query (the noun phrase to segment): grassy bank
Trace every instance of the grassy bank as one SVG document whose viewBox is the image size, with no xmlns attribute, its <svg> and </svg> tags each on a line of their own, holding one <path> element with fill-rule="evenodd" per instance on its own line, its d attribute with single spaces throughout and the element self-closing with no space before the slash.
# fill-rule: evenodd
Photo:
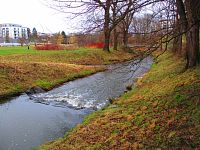
<svg viewBox="0 0 200 150">
<path fill-rule="evenodd" d="M 14 95 L 18 93 L 22 92 L 30 88 L 35 86 L 39 86 L 47 90 L 61 83 L 80 77 L 86 76 L 88 75 L 102 70 L 102 68 L 89 67 L 80 65 L 57 63 L 39 63 L 37 62 L 33 63 L 28 62 L 24 63 L 20 62 L 3 62 L 1 63 L 0 64 L 0 97 L 4 97 L 8 95 Z"/>
<path fill-rule="evenodd" d="M 11 95 L 15 95 L 24 91 L 34 86 L 39 86 L 43 88 L 48 90 L 55 86 L 67 81 L 77 78 L 89 75 L 96 72 L 104 70 L 104 68 L 100 67 L 89 66 L 87 65 L 102 64 L 106 64 L 114 62 L 124 61 L 133 58 L 133 55 L 123 52 L 117 51 L 109 53 L 103 51 L 99 49 L 82 49 L 67 51 L 66 50 L 60 51 L 37 51 L 33 49 L 27 49 L 27 47 L 0 47 L 0 98 L 6 97 Z"/>
<path fill-rule="evenodd" d="M 184 71 L 184 61 L 176 57 L 173 54 L 167 53 L 158 58 L 158 63 L 153 64 L 151 70 L 142 79 L 137 81 L 137 86 L 131 91 L 125 94 L 121 97 L 115 100 L 111 105 L 104 109 L 96 112 L 88 116 L 83 123 L 74 128 L 71 132 L 67 133 L 65 137 L 41 146 L 39 149 L 43 150 L 47 149 L 51 150 L 70 149 L 80 150 L 87 149 L 89 150 L 94 149 L 158 149 L 156 150 L 165 149 L 200 149 L 200 71 L 200 67 Z"/>
</svg>

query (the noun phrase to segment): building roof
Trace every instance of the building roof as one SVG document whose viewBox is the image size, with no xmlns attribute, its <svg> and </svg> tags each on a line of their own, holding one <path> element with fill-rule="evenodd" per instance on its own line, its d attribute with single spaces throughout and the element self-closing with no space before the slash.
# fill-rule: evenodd
<svg viewBox="0 0 200 150">
<path fill-rule="evenodd" d="M 22 27 L 22 25 L 10 23 L 2 23 L 4 24 L 0 24 L 0 27 Z"/>
</svg>

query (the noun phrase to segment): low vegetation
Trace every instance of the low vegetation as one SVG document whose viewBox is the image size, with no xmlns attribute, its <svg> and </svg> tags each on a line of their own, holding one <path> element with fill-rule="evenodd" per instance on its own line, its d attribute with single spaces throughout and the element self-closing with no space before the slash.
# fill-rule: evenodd
<svg viewBox="0 0 200 150">
<path fill-rule="evenodd" d="M 118 51 L 118 52 L 107 53 L 99 49 L 83 49 L 71 50 L 47 51 L 49 50 L 41 51 L 37 51 L 32 48 L 28 49 L 27 47 L 0 47 L 0 98 L 5 97 L 23 92 L 28 89 L 34 86 L 39 86 L 46 90 L 50 89 L 55 86 L 67 81 L 72 80 L 76 78 L 86 76 L 96 72 L 106 69 L 103 67 L 92 66 L 98 64 L 96 65 L 106 64 L 114 62 L 122 61 L 133 58 L 134 55 L 123 52 Z M 122 58 L 122 54 L 124 55 Z"/>
<path fill-rule="evenodd" d="M 88 116 L 82 124 L 78 125 L 62 138 L 44 145 L 38 149 L 44 150 L 48 149 L 49 150 L 72 149 L 76 150 L 91 149 L 158 149 L 156 150 L 165 149 L 200 149 L 200 70 L 200 66 L 192 69 L 184 70 L 184 61 L 170 53 L 164 53 L 152 66 L 151 70 L 141 79 L 137 80 L 137 86 L 132 90 L 121 97 L 113 101 L 111 105 Z"/>
</svg>

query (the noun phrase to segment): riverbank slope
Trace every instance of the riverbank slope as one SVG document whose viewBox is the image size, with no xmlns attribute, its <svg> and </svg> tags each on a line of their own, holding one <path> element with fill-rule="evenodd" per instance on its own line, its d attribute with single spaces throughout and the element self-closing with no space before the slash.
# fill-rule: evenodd
<svg viewBox="0 0 200 150">
<path fill-rule="evenodd" d="M 110 53 L 104 51 L 100 49 L 96 49 L 82 48 L 75 50 L 69 50 L 51 51 L 47 50 L 43 51 L 39 51 L 32 49 L 27 50 L 26 47 L 1 47 L 0 50 L 0 100 L 6 98 L 10 96 L 16 95 L 27 90 L 32 87 L 38 86 L 46 90 L 48 90 L 67 81 L 86 76 L 101 71 L 105 69 L 104 67 L 96 67 L 92 65 L 100 65 L 107 64 L 129 60 L 133 58 L 133 54 L 127 53 L 123 51 L 113 51 Z"/>
<path fill-rule="evenodd" d="M 137 86 L 131 91 L 125 94 L 121 97 L 113 101 L 111 105 L 104 109 L 96 112 L 86 117 L 84 122 L 76 127 L 71 132 L 67 133 L 65 137 L 41 146 L 40 150 L 52 149 L 50 150 L 71 149 L 79 150 L 88 149 L 168 149 L 200 149 L 200 71 L 200 67 L 193 68 L 185 71 L 184 68 L 184 61 L 170 53 L 166 53 L 160 57 L 157 62 L 153 64 L 151 70 L 141 79 L 137 80 Z"/>
</svg>

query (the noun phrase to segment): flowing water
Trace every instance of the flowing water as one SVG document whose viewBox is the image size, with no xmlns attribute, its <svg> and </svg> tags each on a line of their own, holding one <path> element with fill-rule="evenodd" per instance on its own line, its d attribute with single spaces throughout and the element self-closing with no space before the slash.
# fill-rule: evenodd
<svg viewBox="0 0 200 150">
<path fill-rule="evenodd" d="M 125 91 L 127 86 L 133 83 L 134 79 L 141 76 L 148 71 L 153 60 L 149 57 L 141 61 L 132 61 L 108 66 L 108 71 L 98 73 L 87 77 L 66 83 L 63 85 L 48 92 L 29 96 L 25 94 L 10 100 L 4 103 L 0 104 L 0 150 L 26 150 L 37 147 L 41 144 L 55 139 L 64 135 L 66 131 L 73 127 L 77 124 L 82 122 L 83 118 L 90 113 L 107 105 L 110 98 L 114 98 L 120 96 Z"/>
</svg>

